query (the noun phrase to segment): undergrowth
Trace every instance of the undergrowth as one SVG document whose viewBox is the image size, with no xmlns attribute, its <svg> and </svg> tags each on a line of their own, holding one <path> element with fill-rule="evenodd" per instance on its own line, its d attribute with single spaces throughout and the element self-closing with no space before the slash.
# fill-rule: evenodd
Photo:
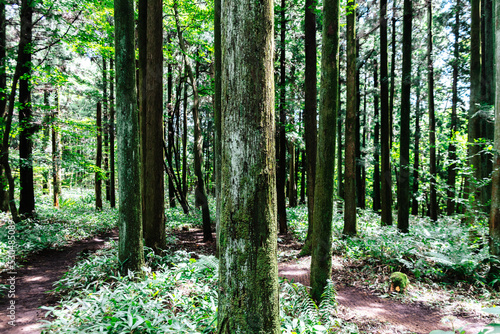
<svg viewBox="0 0 500 334">
<path fill-rule="evenodd" d="M 63 297 L 59 306 L 44 308 L 50 316 L 56 317 L 52 322 L 45 321 L 43 333 L 207 333 L 215 333 L 217 326 L 217 291 L 214 287 L 218 286 L 218 260 L 212 256 L 200 256 L 197 260 L 185 252 L 166 253 L 161 256 L 155 255 L 151 250 L 146 249 L 146 278 L 141 280 L 136 279 L 133 274 L 123 277 L 117 273 L 117 244 L 112 242 L 107 249 L 101 250 L 80 261 L 57 283 L 54 291 Z M 319 306 L 314 303 L 303 285 L 280 281 L 280 315 L 282 326 L 282 334 L 342 332 L 343 324 L 336 316 L 336 292 L 330 281 L 326 288 Z"/>
</svg>

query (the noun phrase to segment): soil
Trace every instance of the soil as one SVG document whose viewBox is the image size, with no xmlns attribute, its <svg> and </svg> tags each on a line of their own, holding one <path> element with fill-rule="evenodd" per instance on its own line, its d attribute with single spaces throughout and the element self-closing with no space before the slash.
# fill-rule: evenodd
<svg viewBox="0 0 500 334">
<path fill-rule="evenodd" d="M 50 292 L 55 282 L 63 276 L 68 267 L 74 264 L 78 257 L 103 247 L 107 239 L 117 239 L 117 231 L 113 231 L 88 240 L 77 242 L 58 250 L 46 250 L 29 258 L 17 272 L 16 278 L 15 319 L 15 328 L 9 325 L 7 315 L 10 300 L 6 295 L 0 302 L 0 333 L 40 333 L 40 320 L 44 318 L 45 312 L 38 307 L 45 305 L 53 305 L 58 301 Z M 441 323 L 442 318 L 449 315 L 438 309 L 433 309 L 421 304 L 405 304 L 388 294 L 385 299 L 370 290 L 353 285 L 351 280 L 342 279 L 344 269 L 340 258 L 334 258 L 334 273 L 333 279 L 338 295 L 339 309 L 338 316 L 346 321 L 356 323 L 364 333 L 377 334 L 413 333 L 424 334 L 436 329 L 450 330 L 452 326 Z M 300 245 L 289 236 L 280 236 L 279 241 L 280 258 L 279 269 L 280 277 L 309 286 L 309 277 L 310 257 L 296 259 L 288 254 L 300 250 Z M 175 231 L 177 242 L 169 247 L 173 249 L 180 249 L 198 254 L 215 254 L 215 242 L 202 242 L 203 236 L 202 231 L 198 229 Z M 476 334 L 485 326 L 485 322 L 472 316 L 460 315 L 452 322 L 455 328 L 464 327 L 467 334 Z M 6 284 L 9 275 L 4 273 L 2 282 Z"/>
<path fill-rule="evenodd" d="M 57 301 L 56 297 L 49 292 L 54 288 L 53 284 L 62 277 L 69 267 L 75 264 L 77 258 L 104 247 L 105 242 L 110 239 L 117 239 L 118 235 L 117 231 L 113 230 L 90 239 L 74 242 L 63 248 L 59 249 L 47 249 L 33 255 L 26 260 L 17 271 L 16 275 L 9 275 L 6 273 L 1 274 L 3 284 L 7 284 L 7 280 L 12 276 L 15 276 L 15 298 L 10 299 L 7 294 L 0 300 L 0 333 L 16 334 L 21 333 L 41 333 L 39 320 L 43 319 L 46 312 L 38 307 L 45 305 L 54 305 Z M 7 318 L 11 301 L 15 301 L 15 318 L 14 322 L 15 326 L 8 324 L 12 319 Z"/>
</svg>

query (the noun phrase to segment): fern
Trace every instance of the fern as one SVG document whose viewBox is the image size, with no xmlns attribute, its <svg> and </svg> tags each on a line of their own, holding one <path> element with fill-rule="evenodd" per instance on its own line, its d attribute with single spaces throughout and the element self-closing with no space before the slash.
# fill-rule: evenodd
<svg viewBox="0 0 500 334">
<path fill-rule="evenodd" d="M 320 304 L 318 308 L 318 312 L 322 323 L 327 323 L 331 321 L 332 315 L 336 313 L 338 303 L 336 299 L 337 292 L 332 281 L 328 280 L 324 290 L 321 296 L 321 300 Z"/>
</svg>

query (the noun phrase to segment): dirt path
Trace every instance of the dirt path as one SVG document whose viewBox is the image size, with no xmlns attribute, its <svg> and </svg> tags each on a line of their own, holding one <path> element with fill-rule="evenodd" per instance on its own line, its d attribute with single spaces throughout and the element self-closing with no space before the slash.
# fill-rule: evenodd
<svg viewBox="0 0 500 334">
<path fill-rule="evenodd" d="M 409 332 L 420 334 L 428 334 L 430 331 L 439 329 L 444 330 L 451 330 L 451 328 L 441 323 L 441 319 L 447 315 L 438 310 L 433 309 L 417 304 L 403 304 L 394 300 L 380 297 L 375 295 L 368 291 L 352 286 L 347 286 L 341 282 L 334 282 L 337 290 L 337 300 L 342 307 L 343 311 L 341 315 L 344 319 L 358 323 L 373 321 L 386 324 L 371 333 L 394 333 Z M 309 272 L 310 264 L 310 257 L 306 257 L 297 261 L 279 264 L 279 276 L 301 284 L 309 286 L 310 278 Z M 466 331 L 466 334 L 477 334 L 485 325 L 485 323 L 471 317 L 458 317 L 454 322 L 455 328 L 463 327 Z"/>
<path fill-rule="evenodd" d="M 10 299 L 7 295 L 0 300 L 0 333 L 7 333 L 11 334 L 24 333 L 40 333 L 40 323 L 38 322 L 46 313 L 38 308 L 43 305 L 49 305 L 58 301 L 46 291 L 53 290 L 53 283 L 60 279 L 70 266 L 74 264 L 78 256 L 83 252 L 91 252 L 103 247 L 104 242 L 112 238 L 117 240 L 117 231 L 112 232 L 106 233 L 87 240 L 76 242 L 60 250 L 45 250 L 29 258 L 23 266 L 18 270 L 16 275 L 9 275 L 5 273 L 1 275 L 2 283 L 10 285 L 11 281 L 7 281 L 11 276 L 15 276 L 15 299 Z M 14 312 L 15 318 L 13 327 L 9 322 L 13 320 L 7 316 Z M 15 302 L 15 311 L 11 305 L 11 301 Z"/>
</svg>

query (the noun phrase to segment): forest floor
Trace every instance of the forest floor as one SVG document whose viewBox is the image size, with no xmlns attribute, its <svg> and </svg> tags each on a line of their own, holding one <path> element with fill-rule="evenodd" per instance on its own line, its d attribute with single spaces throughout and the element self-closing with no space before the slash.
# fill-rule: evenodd
<svg viewBox="0 0 500 334">
<path fill-rule="evenodd" d="M 15 287 L 15 326 L 9 325 L 10 319 L 7 317 L 11 299 L 6 295 L 0 299 L 0 333 L 13 334 L 24 333 L 41 333 L 39 320 L 44 319 L 45 311 L 39 308 L 42 306 L 55 305 L 59 300 L 50 291 L 54 288 L 53 284 L 60 279 L 69 268 L 76 262 L 79 257 L 84 256 L 105 246 L 105 242 L 111 239 L 118 239 L 117 229 L 86 240 L 76 242 L 59 249 L 46 249 L 38 253 L 31 256 L 22 263 L 16 274 Z M 2 282 L 6 284 L 10 275 L 1 274 Z"/>
<path fill-rule="evenodd" d="M 383 291 L 380 284 L 371 284 L 365 274 L 359 272 L 360 265 L 335 256 L 333 263 L 333 272 L 332 279 L 337 290 L 338 317 L 346 321 L 356 323 L 359 329 L 365 333 L 380 334 L 413 333 L 426 334 L 435 329 L 451 330 L 451 324 L 446 324 L 441 320 L 451 316 L 454 328 L 464 327 L 466 334 L 476 334 L 489 322 L 487 318 L 483 317 L 472 311 L 465 311 L 452 305 L 447 307 L 438 303 L 431 304 L 420 301 L 412 301 L 398 295 L 392 295 Z M 5 295 L 0 302 L 0 333 L 41 333 L 39 320 L 44 319 L 45 312 L 39 307 L 45 305 L 54 305 L 57 301 L 56 297 L 49 291 L 53 289 L 53 283 L 60 279 L 68 268 L 74 264 L 78 258 L 103 247 L 108 239 L 117 239 L 117 232 L 113 231 L 87 240 L 77 242 L 58 250 L 46 250 L 32 256 L 23 263 L 16 276 L 16 327 L 8 325 L 7 310 L 10 301 Z M 297 258 L 301 245 L 289 236 L 279 236 L 279 273 L 280 277 L 309 286 L 310 257 Z M 199 254 L 213 255 L 215 251 L 215 243 L 202 243 L 202 232 L 198 228 L 187 231 L 179 231 L 175 233 L 177 242 L 169 247 Z M 9 276 L 3 273 L 2 278 L 4 283 Z M 384 281 L 388 279 L 388 275 L 379 280 Z"/>
</svg>

